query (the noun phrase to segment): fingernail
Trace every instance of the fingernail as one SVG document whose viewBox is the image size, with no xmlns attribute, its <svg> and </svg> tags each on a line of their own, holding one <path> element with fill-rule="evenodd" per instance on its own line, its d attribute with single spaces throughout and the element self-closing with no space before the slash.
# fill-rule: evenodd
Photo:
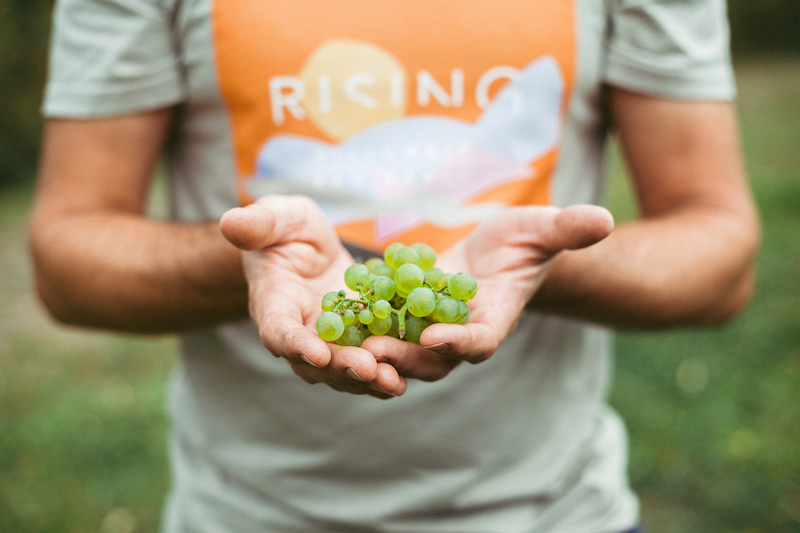
<svg viewBox="0 0 800 533">
<path fill-rule="evenodd" d="M 440 354 L 448 354 L 451 352 L 451 348 L 449 344 L 444 342 L 439 343 L 428 346 L 424 346 L 425 349 L 431 350 L 436 352 Z"/>
<path fill-rule="evenodd" d="M 306 362 L 308 364 L 316 368 L 322 368 L 322 367 L 314 363 L 310 360 L 304 355 L 301 355 L 302 360 Z"/>
<path fill-rule="evenodd" d="M 365 380 L 360 376 L 358 374 L 353 368 L 349 367 L 346 370 L 346 374 L 352 379 L 354 379 L 358 381 L 364 382 Z"/>
<path fill-rule="evenodd" d="M 390 395 L 395 396 L 394 393 L 388 391 L 376 383 L 372 383 L 371 386 L 373 389 L 379 392 Z"/>
</svg>

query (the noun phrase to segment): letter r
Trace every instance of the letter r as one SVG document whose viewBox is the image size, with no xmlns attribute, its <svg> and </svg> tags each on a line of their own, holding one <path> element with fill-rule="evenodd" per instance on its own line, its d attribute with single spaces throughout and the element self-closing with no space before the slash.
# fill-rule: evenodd
<svg viewBox="0 0 800 533">
<path fill-rule="evenodd" d="M 301 120 L 306 117 L 306 113 L 300 104 L 305 94 L 305 87 L 301 79 L 293 76 L 277 76 L 270 79 L 269 85 L 270 93 L 271 110 L 273 123 L 277 126 L 281 125 L 285 122 L 285 118 L 284 108 L 288 109 L 294 118 Z"/>
</svg>

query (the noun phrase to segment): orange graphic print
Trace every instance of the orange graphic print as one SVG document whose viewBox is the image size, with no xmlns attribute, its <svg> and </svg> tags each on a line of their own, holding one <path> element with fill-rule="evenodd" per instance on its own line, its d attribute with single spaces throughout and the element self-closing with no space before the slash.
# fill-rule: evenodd
<svg viewBox="0 0 800 533">
<path fill-rule="evenodd" d="M 552 171 L 556 160 L 575 70 L 575 25 L 573 0 L 383 0 L 215 0 L 213 11 L 215 53 L 222 94 L 230 113 L 239 199 L 246 204 L 262 194 L 307 194 L 318 200 L 344 241 L 377 251 L 391 242 L 426 242 L 442 251 L 467 234 L 484 218 L 509 205 L 549 204 Z"/>
</svg>

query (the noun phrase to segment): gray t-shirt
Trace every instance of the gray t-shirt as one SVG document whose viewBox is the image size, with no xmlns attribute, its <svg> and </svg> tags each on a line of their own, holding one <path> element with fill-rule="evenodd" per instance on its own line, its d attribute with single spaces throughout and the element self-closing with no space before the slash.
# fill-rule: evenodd
<svg viewBox="0 0 800 533">
<path fill-rule="evenodd" d="M 215 220 L 226 210 L 266 192 L 302 192 L 318 200 L 344 240 L 375 250 L 394 240 L 431 242 L 441 252 L 466 234 L 480 219 L 504 205 L 600 203 L 603 192 L 603 152 L 607 135 L 601 88 L 606 83 L 667 98 L 702 100 L 734 97 L 724 0 L 636 1 L 415 0 L 371 2 L 360 0 L 63 0 L 57 3 L 45 114 L 52 117 L 100 118 L 179 104 L 176 141 L 167 152 L 175 220 Z M 254 324 L 243 322 L 181 335 L 182 357 L 171 388 L 173 485 L 163 527 L 170 532 L 320 531 L 596 533 L 622 531 L 637 523 L 638 505 L 626 482 L 626 439 L 623 424 L 605 404 L 611 341 L 607 330 L 564 318 L 527 313 L 489 362 L 460 366 L 438 383 L 410 382 L 405 396 L 384 402 L 307 384 L 261 346 Z M 364 213 L 341 201 L 342 193 L 359 199 Z"/>
</svg>

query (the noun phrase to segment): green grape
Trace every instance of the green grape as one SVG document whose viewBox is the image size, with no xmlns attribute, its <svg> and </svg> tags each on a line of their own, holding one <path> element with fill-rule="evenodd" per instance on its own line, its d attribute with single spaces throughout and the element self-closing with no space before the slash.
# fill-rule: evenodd
<svg viewBox="0 0 800 533">
<path fill-rule="evenodd" d="M 372 257 L 368 259 L 364 263 L 370 271 L 372 271 L 374 267 L 380 264 L 384 264 L 384 263 L 383 259 L 376 257 Z"/>
<path fill-rule="evenodd" d="M 398 291 L 402 291 L 404 293 L 409 293 L 416 288 L 422 286 L 424 278 L 424 272 L 419 266 L 409 263 L 408 264 L 404 264 L 397 269 L 395 276 L 395 282 Z"/>
<path fill-rule="evenodd" d="M 395 295 L 395 297 L 391 302 L 392 308 L 398 310 L 402 308 L 402 307 L 406 305 L 406 298 L 399 293 Z"/>
<path fill-rule="evenodd" d="M 359 312 L 358 317 L 359 322 L 365 325 L 369 325 L 374 319 L 374 315 L 369 309 L 365 309 Z"/>
<path fill-rule="evenodd" d="M 395 338 L 400 339 L 399 330 L 399 319 L 396 314 L 392 314 L 390 318 L 392 322 L 391 321 L 391 326 L 389 330 L 385 335 Z"/>
<path fill-rule="evenodd" d="M 383 335 L 387 333 L 391 329 L 392 325 L 392 320 L 391 316 L 387 316 L 380 318 L 376 316 L 374 321 L 367 325 L 368 330 L 375 335 Z"/>
<path fill-rule="evenodd" d="M 433 266 L 425 270 L 425 278 L 430 285 L 437 289 L 443 288 L 443 285 L 440 286 L 439 284 L 444 274 L 440 268 Z"/>
<path fill-rule="evenodd" d="M 328 311 L 332 311 L 335 306 L 338 302 L 338 292 L 332 291 L 326 294 L 323 298 L 321 304 L 322 310 L 326 312 Z"/>
<path fill-rule="evenodd" d="M 330 291 L 323 296 L 323 301 L 326 300 L 330 300 L 334 302 L 338 302 L 339 296 L 339 295 L 338 291 Z"/>
<path fill-rule="evenodd" d="M 356 263 L 347 268 L 344 275 L 345 284 L 352 290 L 358 290 L 358 286 L 361 285 L 368 286 L 370 279 L 370 272 L 366 265 L 360 263 Z"/>
<path fill-rule="evenodd" d="M 405 246 L 401 243 L 395 242 L 386 247 L 384 253 L 384 261 L 390 266 L 394 269 L 393 262 L 393 257 L 396 251 Z"/>
<path fill-rule="evenodd" d="M 391 314 L 392 308 L 391 304 L 385 300 L 379 300 L 372 306 L 372 311 L 376 319 L 382 319 L 387 317 Z"/>
<path fill-rule="evenodd" d="M 423 318 L 415 317 L 411 317 L 405 321 L 406 329 L 404 340 L 419 344 L 421 335 L 425 328 L 426 328 L 432 324 L 430 321 Z"/>
<path fill-rule="evenodd" d="M 424 271 L 434 266 L 437 258 L 436 253 L 433 248 L 423 243 L 417 243 L 411 246 L 418 254 L 420 258 L 418 264 Z"/>
<path fill-rule="evenodd" d="M 456 322 L 458 324 L 464 324 L 468 322 L 471 313 L 469 308 L 467 304 L 463 301 L 459 301 L 460 307 L 460 311 L 459 316 Z"/>
<path fill-rule="evenodd" d="M 450 296 L 443 296 L 437 301 L 433 312 L 433 316 L 436 321 L 443 323 L 456 323 L 461 315 L 461 306 L 462 302 Z"/>
<path fill-rule="evenodd" d="M 410 264 L 419 265 L 420 259 L 419 253 L 413 247 L 404 247 L 399 249 L 394 253 L 393 258 L 392 266 L 396 269 L 405 264 Z"/>
<path fill-rule="evenodd" d="M 426 287 L 417 287 L 407 296 L 407 308 L 410 313 L 416 317 L 425 317 L 434 311 L 436 304 L 436 297 L 434 292 L 430 289 Z"/>
<path fill-rule="evenodd" d="M 349 325 L 344 328 L 343 334 L 337 339 L 337 344 L 341 346 L 360 346 L 363 341 L 363 336 L 361 332 L 356 326 Z"/>
<path fill-rule="evenodd" d="M 338 340 L 341 346 L 359 346 L 364 339 L 372 335 L 388 335 L 398 338 L 401 320 L 404 325 L 404 339 L 417 343 L 424 329 L 435 322 L 465 324 L 470 318 L 470 309 L 464 302 L 476 296 L 477 286 L 475 280 L 467 273 L 447 274 L 435 265 L 437 257 L 433 248 L 423 243 L 417 243 L 408 247 L 400 243 L 392 243 L 385 249 L 383 260 L 376 257 L 368 259 L 364 264 L 356 263 L 347 268 L 343 279 L 348 288 L 361 293 L 351 299 L 345 290 L 324 294 L 321 304 L 323 312 L 317 321 L 316 328 L 320 337 L 328 341 Z"/>
<path fill-rule="evenodd" d="M 474 297 L 477 291 L 477 285 L 474 279 L 468 273 L 458 273 L 451 276 L 449 279 L 447 287 L 451 296 L 459 300 L 468 300 Z"/>
<path fill-rule="evenodd" d="M 378 300 L 390 300 L 394 297 L 396 290 L 395 282 L 391 278 L 384 276 L 379 276 L 370 282 L 369 288 L 373 291 L 374 298 Z"/>
<path fill-rule="evenodd" d="M 336 340 L 342 335 L 345 327 L 341 316 L 333 312 L 324 312 L 318 319 L 316 323 L 316 329 L 318 334 L 323 340 L 330 341 Z"/>
<path fill-rule="evenodd" d="M 380 263 L 374 266 L 371 270 L 371 274 L 376 277 L 381 276 L 385 276 L 393 279 L 395 274 L 395 270 L 391 266 L 386 263 L 381 261 Z"/>
</svg>

